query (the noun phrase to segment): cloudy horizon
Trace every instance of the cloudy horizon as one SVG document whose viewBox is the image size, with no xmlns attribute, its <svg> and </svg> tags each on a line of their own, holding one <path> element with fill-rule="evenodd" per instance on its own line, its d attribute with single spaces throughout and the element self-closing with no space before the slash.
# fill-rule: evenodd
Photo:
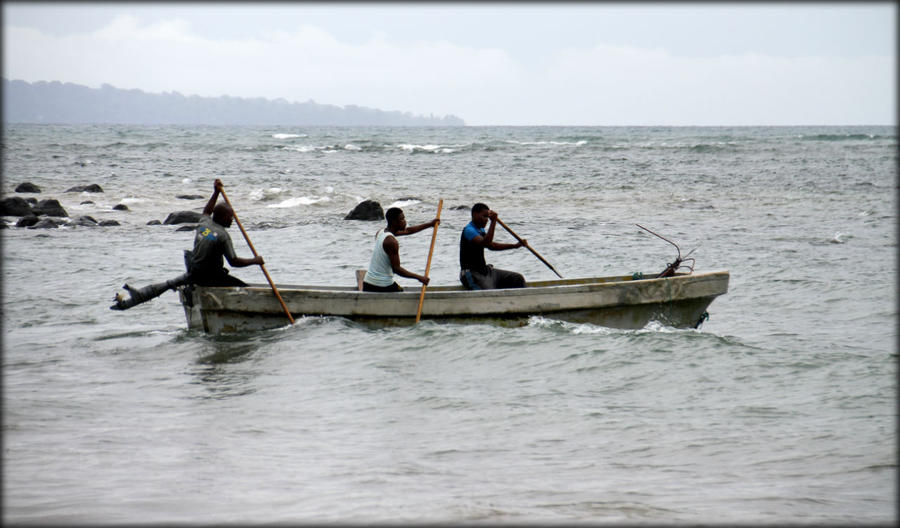
<svg viewBox="0 0 900 528">
<path fill-rule="evenodd" d="M 456 115 L 472 125 L 896 125 L 896 7 L 893 3 L 857 4 L 486 4 L 156 4 L 152 3 L 54 4 L 6 2 L 3 6 L 3 76 L 9 80 L 70 82 L 96 88 L 104 84 L 152 93 L 177 92 L 186 95 L 279 99 L 343 106 L 352 105 L 423 115 Z"/>
</svg>

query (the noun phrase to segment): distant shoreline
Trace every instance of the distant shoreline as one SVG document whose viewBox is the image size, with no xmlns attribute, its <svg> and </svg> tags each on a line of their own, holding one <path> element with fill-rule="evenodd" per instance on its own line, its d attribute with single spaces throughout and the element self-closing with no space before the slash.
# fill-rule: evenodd
<svg viewBox="0 0 900 528">
<path fill-rule="evenodd" d="M 185 96 L 177 92 L 154 94 L 136 90 L 124 90 L 105 84 L 98 89 L 71 83 L 41 81 L 33 83 L 3 78 L 3 101 L 4 123 L 166 125 L 339 126 L 465 126 L 465 122 L 457 116 L 416 116 L 409 112 L 387 111 L 353 105 L 340 106 L 320 104 L 310 100 L 303 103 L 291 102 L 281 99 Z"/>
</svg>

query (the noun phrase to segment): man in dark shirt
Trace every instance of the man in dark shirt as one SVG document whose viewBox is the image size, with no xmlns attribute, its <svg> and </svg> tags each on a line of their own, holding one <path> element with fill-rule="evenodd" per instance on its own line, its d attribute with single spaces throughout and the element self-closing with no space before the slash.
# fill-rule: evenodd
<svg viewBox="0 0 900 528">
<path fill-rule="evenodd" d="M 242 267 L 254 264 L 263 265 L 264 261 L 261 256 L 247 259 L 236 257 L 230 237 L 226 230 L 231 225 L 234 215 L 233 210 L 226 203 L 216 204 L 218 196 L 221 192 L 222 182 L 217 178 L 214 183 L 214 192 L 204 209 L 196 231 L 193 250 L 186 259 L 188 272 L 174 279 L 136 289 L 127 284 L 122 287 L 130 294 L 127 300 L 122 294 L 116 294 L 111 310 L 125 310 L 157 297 L 166 291 L 189 283 L 205 286 L 247 286 L 242 280 L 230 276 L 223 266 L 223 256 L 233 267 Z"/>
<path fill-rule="evenodd" d="M 484 248 L 495 251 L 512 249 L 524 246 L 527 241 L 522 240 L 514 244 L 497 243 L 493 241 L 497 220 L 497 213 L 491 210 L 484 203 L 477 203 L 472 207 L 471 214 L 472 220 L 462 231 L 460 239 L 460 280 L 464 287 L 471 290 L 484 289 L 515 288 L 525 287 L 525 279 L 521 274 L 514 272 L 495 268 L 491 265 L 485 263 L 484 256 Z M 490 225 L 486 232 L 484 228 L 490 219 Z"/>
<path fill-rule="evenodd" d="M 236 256 L 231 239 L 226 229 L 232 225 L 234 212 L 227 203 L 216 204 L 222 185 L 220 179 L 214 181 L 214 192 L 204 209 L 196 230 L 193 251 L 190 258 L 189 273 L 190 282 L 203 286 L 247 286 L 242 280 L 230 276 L 224 267 L 223 256 L 232 267 L 243 267 L 255 264 L 264 265 L 263 257 L 241 258 Z"/>
</svg>

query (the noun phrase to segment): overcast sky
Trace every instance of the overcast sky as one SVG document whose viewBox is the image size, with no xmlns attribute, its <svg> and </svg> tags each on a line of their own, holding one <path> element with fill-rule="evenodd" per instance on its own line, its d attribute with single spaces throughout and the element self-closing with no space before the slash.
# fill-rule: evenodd
<svg viewBox="0 0 900 528">
<path fill-rule="evenodd" d="M 896 50 L 897 8 L 894 3 L 588 3 L 343 3 L 51 3 L 3 2 L 3 78 L 33 82 L 59 80 L 98 88 L 103 84 L 155 93 L 176 91 L 185 95 L 281 98 L 343 106 L 349 104 L 421 114 L 456 115 L 471 125 L 793 125 L 896 124 Z"/>
</svg>

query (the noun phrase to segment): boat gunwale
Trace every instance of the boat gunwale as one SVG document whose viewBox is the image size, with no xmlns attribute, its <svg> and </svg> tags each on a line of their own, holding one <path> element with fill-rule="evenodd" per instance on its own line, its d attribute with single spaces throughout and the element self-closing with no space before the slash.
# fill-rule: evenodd
<svg viewBox="0 0 900 528">
<path fill-rule="evenodd" d="M 646 276 L 636 279 L 632 276 L 625 275 L 598 277 L 591 277 L 537 281 L 529 283 L 523 288 L 480 290 L 467 290 L 458 285 L 446 285 L 431 287 L 426 290 L 426 298 L 438 299 L 466 297 L 480 298 L 487 297 L 510 297 L 553 294 L 575 293 L 629 283 L 646 283 L 660 281 L 678 281 L 708 278 L 730 278 L 730 273 L 726 270 L 713 270 L 699 273 L 679 273 L 672 277 L 661 278 L 654 276 Z M 292 296 L 298 294 L 344 298 L 371 297 L 386 300 L 418 297 L 421 290 L 417 287 L 407 289 L 401 292 L 365 292 L 349 286 L 299 285 L 282 284 L 277 286 L 279 292 L 284 296 Z M 248 287 L 195 287 L 199 290 L 208 290 L 212 291 L 241 289 L 251 293 L 271 292 L 272 288 L 269 284 L 248 284 Z"/>
</svg>

